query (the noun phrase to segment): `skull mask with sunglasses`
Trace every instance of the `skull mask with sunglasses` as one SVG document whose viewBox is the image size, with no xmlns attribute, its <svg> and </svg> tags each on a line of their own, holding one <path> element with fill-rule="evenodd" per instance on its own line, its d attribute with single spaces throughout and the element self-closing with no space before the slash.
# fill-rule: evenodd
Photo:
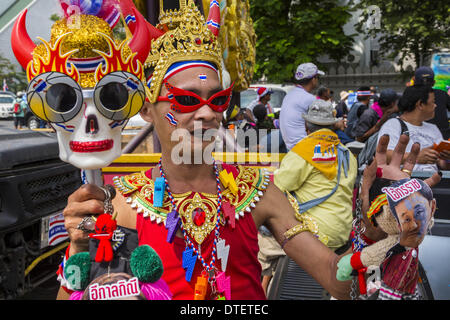
<svg viewBox="0 0 450 320">
<path fill-rule="evenodd" d="M 12 47 L 17 59 L 26 70 L 29 83 L 27 90 L 27 98 L 30 109 L 39 118 L 48 121 L 57 133 L 61 159 L 81 169 L 98 169 L 108 165 L 121 154 L 121 133 L 129 118 L 138 113 L 145 100 L 143 64 L 150 49 L 148 22 L 135 10 L 136 21 L 130 37 L 122 41 L 114 39 L 112 30 L 121 17 L 120 7 L 113 1 L 103 1 L 102 7 L 92 6 L 88 8 L 79 5 L 75 11 L 72 3 L 70 10 L 65 10 L 65 17 L 52 25 L 50 42 L 40 39 L 42 43 L 36 46 L 28 35 L 25 27 L 26 9 L 21 13 L 14 26 L 12 34 Z M 66 9 L 66 1 L 61 1 L 62 9 Z M 76 11 L 81 14 L 67 14 Z"/>
</svg>

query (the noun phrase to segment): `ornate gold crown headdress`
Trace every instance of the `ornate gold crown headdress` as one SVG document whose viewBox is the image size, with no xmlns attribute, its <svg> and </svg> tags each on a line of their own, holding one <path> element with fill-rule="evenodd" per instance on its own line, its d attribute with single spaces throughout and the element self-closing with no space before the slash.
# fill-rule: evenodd
<svg viewBox="0 0 450 320">
<path fill-rule="evenodd" d="M 216 36 L 211 30 L 211 20 L 208 16 L 208 23 L 195 4 L 193 0 L 180 0 L 180 10 L 169 10 L 160 14 L 160 22 L 156 28 L 166 32 L 156 39 L 152 39 L 151 44 L 151 50 L 146 60 L 144 67 L 152 69 L 151 79 L 147 83 L 147 95 L 151 103 L 155 103 L 160 91 L 163 79 L 169 67 L 176 62 L 185 61 L 194 61 L 198 60 L 211 62 L 217 66 L 220 79 L 222 75 L 222 57 L 219 43 Z"/>
</svg>

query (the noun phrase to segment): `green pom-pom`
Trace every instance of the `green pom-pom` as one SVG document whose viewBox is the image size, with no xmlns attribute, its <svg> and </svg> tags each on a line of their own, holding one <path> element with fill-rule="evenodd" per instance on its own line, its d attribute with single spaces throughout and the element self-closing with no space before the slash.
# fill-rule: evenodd
<svg viewBox="0 0 450 320">
<path fill-rule="evenodd" d="M 147 283 L 151 283 L 155 282 L 160 279 L 163 273 L 163 267 L 162 262 L 160 258 L 153 248 L 147 245 L 141 245 L 135 249 L 132 253 L 130 261 L 130 267 L 134 275 L 142 282 Z"/>
<path fill-rule="evenodd" d="M 70 257 L 66 262 L 64 269 L 64 274 L 65 278 L 68 282 L 69 287 L 73 290 L 84 290 L 88 286 L 90 273 L 91 263 L 89 252 L 81 252 Z"/>
<path fill-rule="evenodd" d="M 353 270 L 352 266 L 351 265 L 351 260 L 352 254 L 349 254 L 341 258 L 337 265 L 338 267 L 336 278 L 340 281 L 344 281 L 351 280 L 352 278 L 351 274 Z"/>
</svg>

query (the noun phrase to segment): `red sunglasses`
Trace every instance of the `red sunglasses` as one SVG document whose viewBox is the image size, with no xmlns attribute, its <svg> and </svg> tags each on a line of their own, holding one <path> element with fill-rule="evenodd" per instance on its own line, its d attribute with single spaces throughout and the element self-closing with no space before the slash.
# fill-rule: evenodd
<svg viewBox="0 0 450 320">
<path fill-rule="evenodd" d="M 231 98 L 232 90 L 234 83 L 228 88 L 224 90 L 218 92 L 213 95 L 207 100 L 202 99 L 202 98 L 193 92 L 172 86 L 166 81 L 164 81 L 164 85 L 169 92 L 165 97 L 159 96 L 156 101 L 160 101 L 171 102 L 171 110 L 181 113 L 187 113 L 192 112 L 197 110 L 205 104 L 212 108 L 216 112 L 224 112 L 228 108 Z"/>
</svg>

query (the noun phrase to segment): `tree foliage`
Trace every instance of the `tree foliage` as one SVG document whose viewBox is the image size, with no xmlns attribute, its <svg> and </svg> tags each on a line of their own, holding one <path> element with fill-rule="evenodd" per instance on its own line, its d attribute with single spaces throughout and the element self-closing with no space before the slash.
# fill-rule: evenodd
<svg viewBox="0 0 450 320">
<path fill-rule="evenodd" d="M 311 61 L 317 64 L 317 58 L 325 54 L 332 59 L 338 61 L 345 57 L 351 49 L 353 42 L 352 35 L 344 35 L 343 27 L 351 16 L 349 6 L 339 5 L 343 1 L 335 0 L 325 0 L 321 1 L 311 0 L 250 0 L 251 16 L 254 22 L 255 32 L 257 36 L 256 51 L 255 81 L 264 75 L 271 82 L 285 82 L 291 80 L 298 64 Z"/>
<path fill-rule="evenodd" d="M 414 0 L 402 1 L 380 0 L 361 0 L 353 9 L 363 9 L 360 22 L 356 26 L 357 31 L 365 33 L 367 38 L 376 36 L 381 34 L 379 39 L 380 47 L 380 53 L 390 59 L 398 57 L 401 66 L 405 60 L 408 56 L 415 60 L 416 65 L 422 65 L 426 62 L 433 52 L 443 47 L 449 48 L 450 44 L 450 8 L 448 0 Z M 370 12 L 366 9 L 370 6 L 378 6 L 380 10 L 380 15 L 379 28 L 366 28 L 366 23 L 370 16 Z"/>
<path fill-rule="evenodd" d="M 17 71 L 15 66 L 6 58 L 0 54 L 0 84 L 3 90 L 3 82 L 5 78 L 7 86 L 8 84 L 9 91 L 17 93 L 19 91 L 24 91 L 27 86 L 27 80 L 25 72 L 21 70 Z"/>
</svg>

